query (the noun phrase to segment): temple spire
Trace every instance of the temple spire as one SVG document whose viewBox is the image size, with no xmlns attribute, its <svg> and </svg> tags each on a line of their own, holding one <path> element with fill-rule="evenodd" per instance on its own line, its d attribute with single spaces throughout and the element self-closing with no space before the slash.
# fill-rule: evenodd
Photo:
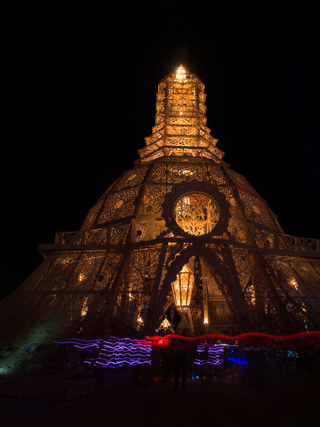
<svg viewBox="0 0 320 427">
<path fill-rule="evenodd" d="M 210 135 L 210 130 L 206 125 L 207 119 L 205 115 L 206 111 L 204 85 L 200 79 L 194 74 L 188 72 L 182 64 L 175 72 L 170 74 L 159 83 L 157 95 L 155 125 L 150 136 L 145 138 L 146 146 L 138 151 L 142 162 L 147 162 L 165 156 L 205 157 L 218 162 L 223 158 L 224 153 L 216 147 L 217 140 Z"/>
</svg>

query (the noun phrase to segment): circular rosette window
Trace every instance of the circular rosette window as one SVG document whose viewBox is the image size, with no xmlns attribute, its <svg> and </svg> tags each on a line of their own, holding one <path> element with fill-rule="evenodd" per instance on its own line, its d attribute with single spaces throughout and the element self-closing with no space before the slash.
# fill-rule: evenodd
<svg viewBox="0 0 320 427">
<path fill-rule="evenodd" d="M 221 213 L 218 204 L 210 197 L 204 194 L 190 193 L 191 194 L 186 194 L 179 198 L 175 204 L 174 211 L 175 220 L 177 224 L 184 232 L 194 236 L 201 236 L 212 232 L 219 220 Z"/>
<path fill-rule="evenodd" d="M 230 205 L 227 201 L 225 195 L 209 183 L 205 181 L 195 181 L 179 184 L 173 187 L 170 193 L 167 194 L 163 205 L 163 215 L 167 226 L 175 236 L 193 237 L 206 239 L 209 237 L 220 237 L 228 232 L 228 224 L 231 216 L 230 209 Z"/>
</svg>

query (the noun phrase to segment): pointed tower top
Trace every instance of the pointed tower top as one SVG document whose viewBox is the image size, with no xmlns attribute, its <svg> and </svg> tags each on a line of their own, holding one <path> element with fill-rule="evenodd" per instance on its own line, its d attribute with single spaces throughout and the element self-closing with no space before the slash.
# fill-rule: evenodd
<svg viewBox="0 0 320 427">
<path fill-rule="evenodd" d="M 176 74 L 176 78 L 182 81 L 185 77 L 186 72 L 182 64 L 181 64 L 179 68 L 177 70 Z"/>
<path fill-rule="evenodd" d="M 187 72 L 182 64 L 175 72 L 170 74 L 159 83 L 157 95 L 155 125 L 152 130 L 152 135 L 146 138 L 146 147 L 139 150 L 140 162 L 145 163 L 163 157 L 173 156 L 196 157 L 205 157 L 220 163 L 224 153 L 215 147 L 218 140 L 210 136 L 210 129 L 206 127 L 206 108 L 205 104 L 206 96 L 204 92 L 204 85 L 200 79 L 194 74 Z"/>
</svg>

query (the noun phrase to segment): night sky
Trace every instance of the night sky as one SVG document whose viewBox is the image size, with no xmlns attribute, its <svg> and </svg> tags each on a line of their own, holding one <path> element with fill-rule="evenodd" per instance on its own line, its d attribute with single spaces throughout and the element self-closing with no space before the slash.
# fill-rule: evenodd
<svg viewBox="0 0 320 427">
<path fill-rule="evenodd" d="M 52 8 L 44 1 L 33 7 L 26 2 L 10 2 L 10 8 L 3 13 L 2 39 L 5 49 L 2 55 L 4 96 L 2 96 L 4 129 L 1 146 L 2 174 L 2 244 L 3 248 L 0 297 L 9 294 L 40 264 L 42 257 L 36 252 L 39 243 L 53 243 L 55 231 L 75 231 L 79 228 L 88 210 L 113 181 L 124 171 L 130 169 L 138 157 L 137 150 L 145 145 L 144 138 L 149 135 L 154 124 L 157 83 L 181 64 L 200 77 L 206 86 L 208 126 L 213 137 L 219 138 L 218 147 L 226 153 L 224 159 L 236 171 L 244 175 L 274 211 L 286 233 L 304 237 L 320 238 L 319 215 L 320 185 L 319 158 L 320 68 L 319 60 L 320 14 L 315 2 L 301 3 L 297 1 L 240 2 L 162 1 L 103 2 L 101 6 L 78 3 L 68 6 L 57 6 L 58 2 L 52 2 Z"/>
</svg>

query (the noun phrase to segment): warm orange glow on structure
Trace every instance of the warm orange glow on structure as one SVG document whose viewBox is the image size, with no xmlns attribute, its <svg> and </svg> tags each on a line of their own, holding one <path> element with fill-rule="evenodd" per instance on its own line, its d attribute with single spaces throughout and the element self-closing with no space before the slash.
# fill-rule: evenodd
<svg viewBox="0 0 320 427">
<path fill-rule="evenodd" d="M 207 234 L 213 230 L 219 218 L 219 209 L 213 199 L 201 194 L 189 194 L 179 199 L 175 207 L 175 218 L 178 225 L 186 232 L 194 236 Z"/>
<path fill-rule="evenodd" d="M 222 158 L 223 154 L 216 146 L 218 140 L 213 138 L 210 134 L 210 130 L 206 126 L 206 113 L 204 85 L 196 75 L 186 72 L 183 66 L 180 66 L 175 74 L 171 74 L 159 84 L 156 107 L 156 123 L 152 130 L 152 135 L 145 139 L 147 146 L 139 151 L 142 162 L 147 162 L 165 156 L 185 156 L 209 158 L 218 162 Z"/>
<path fill-rule="evenodd" d="M 0 303 L 0 322 L 5 326 L 0 333 L 0 345 L 14 348 L 34 344 L 49 344 L 63 336 L 91 337 L 109 335 L 118 336 L 153 335 L 163 317 L 178 330 L 187 329 L 192 335 L 213 334 L 233 335 L 257 330 L 284 335 L 294 332 L 320 329 L 320 241 L 286 235 L 265 200 L 261 197 L 244 176 L 234 171 L 223 159 L 224 153 L 216 146 L 217 142 L 207 125 L 204 85 L 198 76 L 181 66 L 159 82 L 156 100 L 155 125 L 133 168 L 124 172 L 105 192 L 92 207 L 80 230 L 75 232 L 58 232 L 53 243 L 38 246 L 45 260 L 19 289 Z M 9 356 L 2 363 L 6 372 L 16 365 L 19 372 L 24 354 L 18 353 L 19 363 Z M 246 152 L 245 139 L 242 143 L 244 156 Z"/>
</svg>

